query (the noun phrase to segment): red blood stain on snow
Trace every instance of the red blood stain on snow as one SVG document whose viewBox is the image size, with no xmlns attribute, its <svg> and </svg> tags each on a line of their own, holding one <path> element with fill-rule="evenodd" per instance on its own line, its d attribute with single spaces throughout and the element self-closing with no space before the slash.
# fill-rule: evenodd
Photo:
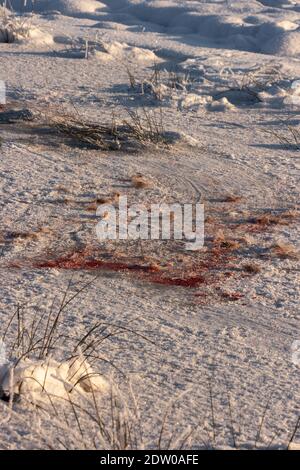
<svg viewBox="0 0 300 470">
<path fill-rule="evenodd" d="M 195 255 L 195 258 L 188 257 L 186 262 L 177 265 L 171 266 L 166 269 L 156 263 L 145 263 L 142 259 L 134 262 L 129 258 L 118 258 L 117 255 L 109 254 L 112 258 L 108 260 L 100 257 L 96 250 L 88 249 L 81 251 L 72 251 L 62 256 L 56 257 L 52 255 L 45 259 L 30 260 L 30 267 L 38 269 L 44 269 L 49 268 L 65 270 L 77 270 L 96 271 L 101 270 L 115 272 L 123 272 L 149 282 L 167 286 L 179 286 L 189 288 L 194 288 L 206 284 L 212 285 L 233 275 L 229 270 L 234 266 L 229 265 L 234 258 L 227 249 L 213 249 L 207 254 L 203 258 Z M 10 264 L 10 267 L 17 268 L 28 267 L 28 260 L 25 264 L 19 263 Z"/>
</svg>

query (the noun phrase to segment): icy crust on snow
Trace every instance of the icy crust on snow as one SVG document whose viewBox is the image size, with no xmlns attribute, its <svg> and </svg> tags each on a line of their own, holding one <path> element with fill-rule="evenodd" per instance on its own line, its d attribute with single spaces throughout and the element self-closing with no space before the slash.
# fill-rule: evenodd
<svg viewBox="0 0 300 470">
<path fill-rule="evenodd" d="M 273 0 L 261 2 L 253 0 L 248 2 L 236 1 L 217 3 L 195 2 L 172 0 L 165 1 L 157 0 L 131 0 L 115 1 L 77 0 L 28 0 L 26 8 L 22 0 L 11 0 L 13 10 L 24 12 L 33 11 L 37 13 L 58 12 L 65 15 L 99 19 L 128 25 L 128 27 L 137 26 L 150 30 L 175 35 L 184 42 L 186 36 L 196 36 L 200 42 L 209 40 L 215 47 L 219 46 L 233 49 L 277 55 L 299 57 L 300 53 L 300 7 L 299 2 Z"/>
<path fill-rule="evenodd" d="M 103 393 L 108 390 L 108 383 L 103 377 L 96 373 L 89 364 L 86 359 L 80 358 L 75 358 L 68 361 L 60 363 L 54 360 L 35 360 L 25 359 L 18 362 L 16 366 L 5 362 L 0 365 L 0 396 L 8 397 L 19 396 L 23 396 L 28 400 L 35 402 L 45 401 L 49 404 L 49 400 L 57 398 L 67 398 L 75 390 L 81 394 L 95 392 L 99 392 Z"/>
</svg>

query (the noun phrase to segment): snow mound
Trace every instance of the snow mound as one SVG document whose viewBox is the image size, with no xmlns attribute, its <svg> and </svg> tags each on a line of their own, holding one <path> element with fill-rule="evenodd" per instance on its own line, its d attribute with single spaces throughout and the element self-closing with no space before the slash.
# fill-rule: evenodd
<svg viewBox="0 0 300 470">
<path fill-rule="evenodd" d="M 29 41 L 30 42 L 37 45 L 51 45 L 54 43 L 53 36 L 46 32 L 41 30 L 37 27 L 33 25 L 30 18 L 24 17 L 24 18 L 13 14 L 5 8 L 0 7 L 0 43 L 8 43 Z"/>
<path fill-rule="evenodd" d="M 224 112 L 228 110 L 234 110 L 236 109 L 234 105 L 228 101 L 229 100 L 225 97 L 222 98 L 217 100 L 212 101 L 208 106 L 207 109 L 210 111 L 215 111 Z"/>
<path fill-rule="evenodd" d="M 159 60 L 155 53 L 152 51 L 144 48 L 136 47 L 132 47 L 125 43 L 115 42 L 110 43 L 106 42 L 102 42 L 103 51 L 109 54 L 115 58 L 119 58 L 126 57 L 134 61 L 144 62 L 148 62 L 153 63 Z"/>
<path fill-rule="evenodd" d="M 292 82 L 291 85 L 290 90 L 289 88 L 287 97 L 285 97 L 284 102 L 285 105 L 290 105 L 300 107 L 300 80 L 296 80 Z"/>
<path fill-rule="evenodd" d="M 275 23 L 277 27 L 282 29 L 285 31 L 292 31 L 298 29 L 299 25 L 296 23 L 287 20 L 283 20 Z"/>
<path fill-rule="evenodd" d="M 212 100 L 213 99 L 209 96 L 203 96 L 192 93 L 188 93 L 183 99 L 179 101 L 179 108 L 181 109 L 198 110 L 199 108 L 204 106 Z"/>
<path fill-rule="evenodd" d="M 93 392 L 98 392 L 105 393 L 108 389 L 108 382 L 101 376 L 93 371 L 86 359 L 78 357 L 69 361 L 60 363 L 54 360 L 40 361 L 34 361 L 27 359 L 22 360 L 15 366 L 8 364 L 3 364 L 0 367 L 0 389 L 2 396 L 7 398 L 12 395 L 23 396 L 27 399 L 34 402 L 49 402 L 49 398 L 67 398 L 75 390 L 81 394 Z"/>
<path fill-rule="evenodd" d="M 77 58 L 92 57 L 94 57 L 103 61 L 108 61 L 116 59 L 120 60 L 129 61 L 152 64 L 161 61 L 154 52 L 148 49 L 131 46 L 126 43 L 122 43 L 117 41 L 113 42 L 107 42 L 99 40 L 93 41 L 88 41 L 83 38 L 79 38 L 75 41 L 67 37 L 56 37 L 55 42 L 68 45 L 70 47 L 60 53 L 70 57 Z"/>
<path fill-rule="evenodd" d="M 54 43 L 53 36 L 50 34 L 35 27 L 31 27 L 33 28 L 29 28 L 27 36 L 25 39 L 37 45 L 51 45 Z M 20 37 L 19 40 L 24 40 L 24 38 Z"/>
<path fill-rule="evenodd" d="M 45 13 L 53 11 L 57 11 L 63 14 L 68 15 L 75 15 L 73 16 L 88 14 L 94 14 L 106 6 L 99 1 L 95 0 L 28 0 L 25 3 L 24 0 L 10 0 L 9 5 L 13 11 L 22 12 L 26 12 Z M 5 0 L 1 0 L 0 4 L 3 5 L 5 4 Z"/>
<path fill-rule="evenodd" d="M 263 47 L 262 52 L 275 55 L 286 56 L 291 56 L 295 57 L 300 56 L 300 31 L 294 31 L 292 32 L 282 33 L 268 41 L 266 43 Z"/>
<path fill-rule="evenodd" d="M 25 29 L 21 27 L 16 29 L 4 28 L 0 28 L 0 43 L 27 42 L 37 45 L 41 45 L 48 46 L 53 45 L 54 41 L 52 35 L 35 27 Z"/>
<path fill-rule="evenodd" d="M 290 450 L 299 451 L 300 449 L 300 442 L 293 442 L 289 444 L 288 450 Z"/>
</svg>

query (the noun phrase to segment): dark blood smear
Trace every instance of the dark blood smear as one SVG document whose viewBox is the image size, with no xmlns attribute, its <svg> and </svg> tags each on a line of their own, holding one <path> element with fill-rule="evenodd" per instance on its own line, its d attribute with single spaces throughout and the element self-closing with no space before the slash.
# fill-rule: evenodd
<svg viewBox="0 0 300 470">
<path fill-rule="evenodd" d="M 158 284 L 169 286 L 196 287 L 205 282 L 205 278 L 201 275 L 174 277 L 166 276 L 165 272 L 161 272 L 159 268 L 150 265 L 136 264 L 130 264 L 118 262 L 110 262 L 94 259 L 87 259 L 84 255 L 84 253 L 74 253 L 69 256 L 63 257 L 52 260 L 41 261 L 34 264 L 34 268 L 52 268 L 70 270 L 94 270 L 101 269 L 116 272 L 124 272 L 128 271 L 134 273 L 138 272 L 140 277 L 151 282 Z"/>
<path fill-rule="evenodd" d="M 188 266 L 184 266 L 181 272 L 175 269 L 167 271 L 162 269 L 158 266 L 147 264 L 130 263 L 130 261 L 110 261 L 94 258 L 92 250 L 78 251 L 67 253 L 63 256 L 54 258 L 31 261 L 30 265 L 36 269 L 50 268 L 66 270 L 105 270 L 115 272 L 124 272 L 131 273 L 138 276 L 138 278 L 156 284 L 168 286 L 179 286 L 187 288 L 195 288 L 204 284 L 217 284 L 230 276 L 228 271 L 233 267 L 232 262 L 235 258 L 230 251 L 226 249 L 214 248 L 210 253 L 207 258 L 200 260 Z M 14 263 L 9 266 L 13 268 L 22 268 L 21 263 Z"/>
</svg>

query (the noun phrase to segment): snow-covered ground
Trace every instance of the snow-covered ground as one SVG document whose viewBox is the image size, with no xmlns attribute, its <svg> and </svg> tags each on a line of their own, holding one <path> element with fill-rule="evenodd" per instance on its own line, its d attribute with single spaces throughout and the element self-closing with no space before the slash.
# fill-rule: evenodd
<svg viewBox="0 0 300 470">
<path fill-rule="evenodd" d="M 297 358 L 299 331 L 299 194 L 300 158 L 300 0 L 235 1 L 155 0 L 26 0 L 9 0 L 14 10 L 22 13 L 21 19 L 3 17 L 0 40 L 7 41 L 7 26 L 15 41 L 0 43 L 0 78 L 7 87 L 7 105 L 0 106 L 1 262 L 1 336 L 19 304 L 26 314 L 25 323 L 39 315 L 45 319 L 51 310 L 55 312 L 68 286 L 67 298 L 85 283 L 89 285 L 65 307 L 60 319 L 59 334 L 79 339 L 98 323 L 113 331 L 97 347 L 98 359 L 93 361 L 93 369 L 113 382 L 142 428 L 144 440 L 138 446 L 157 448 L 162 427 L 161 446 L 192 448 L 259 447 L 286 448 L 300 412 L 299 393 L 300 362 Z M 117 200 L 117 194 L 126 195 L 130 203 L 192 203 L 200 199 L 205 204 L 205 249 L 186 252 L 181 241 L 99 242 L 96 236 L 97 208 L 103 199 Z M 53 448 L 94 446 L 94 429 L 86 413 L 81 416 L 85 434 L 65 435 L 66 420 L 74 421 L 74 413 L 59 421 L 54 410 L 38 412 L 21 386 L 19 403 L 0 403 L 1 417 L 0 448 Z M 79 144 L 48 127 L 52 116 L 68 113 L 99 124 L 129 120 L 128 111 L 161 119 L 164 130 L 177 136 L 169 146 L 151 144 L 133 150 L 125 148 L 104 151 Z M 4 338 L 8 351 L 20 352 L 20 334 L 15 317 Z M 68 360 L 71 355 L 67 340 L 51 352 L 53 361 Z M 107 396 L 97 397 L 105 417 L 110 409 Z M 134 184 L 136 174 L 144 176 L 147 185 Z M 105 337 L 107 331 L 97 327 L 96 336 Z M 33 349 L 30 360 L 39 360 Z"/>
</svg>

